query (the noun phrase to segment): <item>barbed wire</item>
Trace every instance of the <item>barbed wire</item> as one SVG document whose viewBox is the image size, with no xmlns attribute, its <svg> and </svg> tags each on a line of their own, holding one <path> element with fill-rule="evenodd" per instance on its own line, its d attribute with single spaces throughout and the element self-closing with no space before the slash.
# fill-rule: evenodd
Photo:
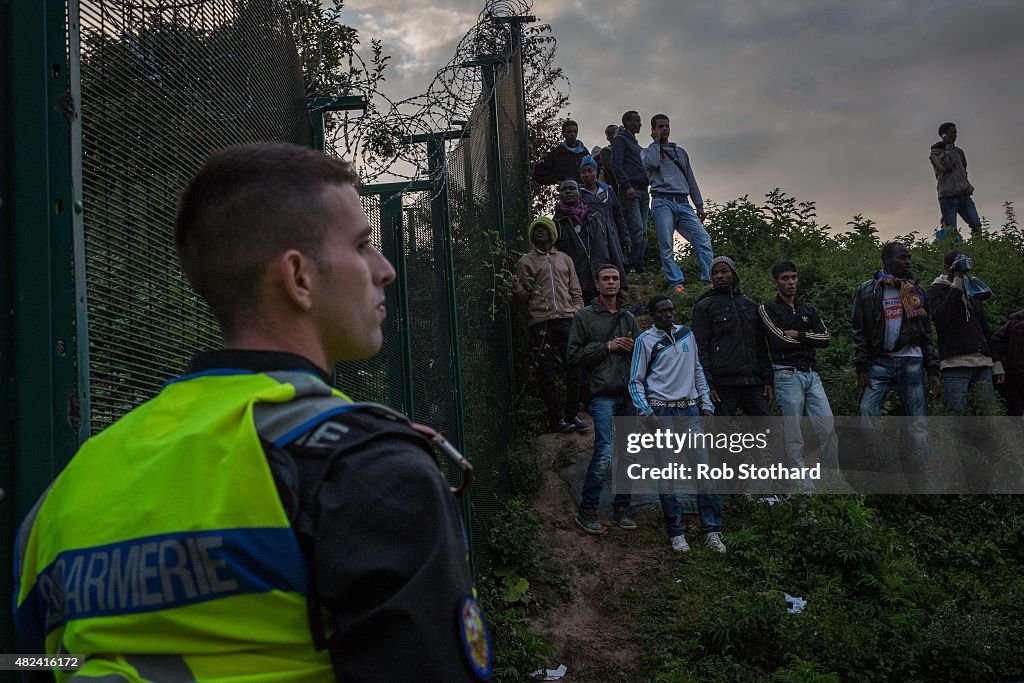
<svg viewBox="0 0 1024 683">
<path fill-rule="evenodd" d="M 381 50 L 379 42 L 373 41 L 374 58 L 369 64 L 354 47 L 348 52 L 349 67 L 346 79 L 329 90 L 320 88 L 316 94 L 363 95 L 369 104 L 362 113 L 338 112 L 327 147 L 337 154 L 355 162 L 365 182 L 372 183 L 387 175 L 410 184 L 428 177 L 428 163 L 426 145 L 402 143 L 411 136 L 448 131 L 459 125 L 454 122 L 467 122 L 470 130 L 489 100 L 513 71 L 509 68 L 496 68 L 493 87 L 485 93 L 479 66 L 470 66 L 471 61 L 485 55 L 502 55 L 512 62 L 522 43 L 517 43 L 514 34 L 521 27 L 502 19 L 528 15 L 532 7 L 532 0 L 487 0 L 475 23 L 462 37 L 448 63 L 437 71 L 435 77 L 423 93 L 393 101 L 380 87 L 379 71 Z M 448 151 L 454 152 L 465 141 L 464 137 L 445 147 L 446 153 L 441 163 L 447 168 Z"/>
</svg>

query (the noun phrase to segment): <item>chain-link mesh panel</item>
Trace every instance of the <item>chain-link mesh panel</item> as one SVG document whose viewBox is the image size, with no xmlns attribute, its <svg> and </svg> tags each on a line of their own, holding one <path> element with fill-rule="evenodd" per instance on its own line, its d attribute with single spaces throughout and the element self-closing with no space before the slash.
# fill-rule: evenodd
<svg viewBox="0 0 1024 683">
<path fill-rule="evenodd" d="M 474 483 L 470 491 L 469 529 L 475 558 L 486 557 L 488 524 L 509 496 L 508 457 L 513 435 L 513 346 L 507 307 L 510 242 L 522 248 L 529 192 L 524 106 L 519 59 L 510 64 L 495 67 L 495 90 L 481 93 L 468 126 L 469 135 L 456 142 L 431 190 L 409 190 L 400 185 L 368 186 L 364 202 L 377 243 L 396 269 L 397 281 L 386 289 L 389 310 L 381 354 L 372 360 L 338 364 L 337 385 L 356 399 L 383 401 L 456 440 L 463 435 L 463 450 L 474 466 Z M 451 481 L 458 477 L 450 463 L 441 463 Z M 490 96 L 497 105 L 497 120 L 491 114 Z"/>
<path fill-rule="evenodd" d="M 181 372 L 192 352 L 218 344 L 218 333 L 205 304 L 196 297 L 181 276 L 174 253 L 172 230 L 176 196 L 213 149 L 247 142 L 277 140 L 309 145 L 311 136 L 298 58 L 284 17 L 273 0 L 174 0 L 81 0 L 81 66 L 83 160 L 92 429 L 95 433 L 158 391 L 165 381 Z"/>
</svg>

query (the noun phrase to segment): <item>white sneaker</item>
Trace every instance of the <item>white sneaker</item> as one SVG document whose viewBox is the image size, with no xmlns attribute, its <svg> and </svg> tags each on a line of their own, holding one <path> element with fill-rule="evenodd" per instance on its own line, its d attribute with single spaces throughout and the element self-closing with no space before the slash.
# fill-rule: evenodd
<svg viewBox="0 0 1024 683">
<path fill-rule="evenodd" d="M 722 532 L 709 532 L 707 535 L 706 544 L 719 553 L 726 553 L 726 547 L 722 539 Z"/>
<path fill-rule="evenodd" d="M 683 534 L 670 538 L 672 549 L 677 552 L 686 552 L 690 550 L 690 547 Z"/>
</svg>

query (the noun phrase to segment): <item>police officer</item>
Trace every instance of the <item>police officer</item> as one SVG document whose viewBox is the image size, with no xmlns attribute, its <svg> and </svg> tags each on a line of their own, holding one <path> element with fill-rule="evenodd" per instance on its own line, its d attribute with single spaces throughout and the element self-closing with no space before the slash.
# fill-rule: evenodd
<svg viewBox="0 0 1024 683">
<path fill-rule="evenodd" d="M 257 144 L 216 151 L 181 195 L 175 225 L 176 246 L 184 274 L 209 305 L 222 330 L 225 349 L 196 354 L 186 374 L 166 384 L 161 393 L 85 443 L 32 510 L 18 535 L 15 620 L 26 651 L 81 655 L 85 662 L 72 679 L 115 681 L 217 680 L 245 676 L 259 681 L 412 680 L 449 681 L 487 679 L 492 665 L 484 617 L 475 601 L 457 503 L 433 458 L 428 438 L 399 416 L 355 404 L 331 386 L 330 370 L 337 361 L 372 357 L 381 348 L 385 288 L 395 271 L 370 241 L 371 232 L 357 192 L 359 178 L 350 163 L 290 144 Z"/>
</svg>

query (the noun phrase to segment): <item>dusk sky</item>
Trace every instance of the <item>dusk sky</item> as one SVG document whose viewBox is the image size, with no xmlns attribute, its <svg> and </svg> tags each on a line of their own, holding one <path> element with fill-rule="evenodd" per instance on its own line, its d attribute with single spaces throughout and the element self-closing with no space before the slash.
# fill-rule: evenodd
<svg viewBox="0 0 1024 683">
<path fill-rule="evenodd" d="M 683 4 L 666 0 L 535 0 L 532 13 L 553 27 L 558 43 L 558 60 L 571 84 L 569 114 L 580 123 L 580 137 L 589 147 L 605 144 L 603 129 L 628 109 L 639 110 L 645 122 L 639 142 L 650 142 L 647 122 L 653 113 L 665 113 L 672 119 L 672 139 L 688 150 L 704 196 L 720 203 L 746 194 L 756 201 L 776 186 L 802 201 L 816 201 L 820 221 L 840 230 L 855 212 L 876 220 L 882 235 L 935 230 L 939 215 L 929 149 L 943 120 L 956 122 L 980 213 L 998 227 L 1003 222 L 1003 201 L 1011 200 L 1024 212 L 1024 145 L 1016 138 L 1024 113 L 1024 1 L 957 2 L 928 0 L 802 1 L 698 0 Z M 344 19 L 359 30 L 364 44 L 377 37 L 393 57 L 387 87 L 393 99 L 423 91 L 437 69 L 450 59 L 456 43 L 475 20 L 483 3 L 466 0 L 434 4 L 425 0 L 347 0 Z"/>
</svg>

